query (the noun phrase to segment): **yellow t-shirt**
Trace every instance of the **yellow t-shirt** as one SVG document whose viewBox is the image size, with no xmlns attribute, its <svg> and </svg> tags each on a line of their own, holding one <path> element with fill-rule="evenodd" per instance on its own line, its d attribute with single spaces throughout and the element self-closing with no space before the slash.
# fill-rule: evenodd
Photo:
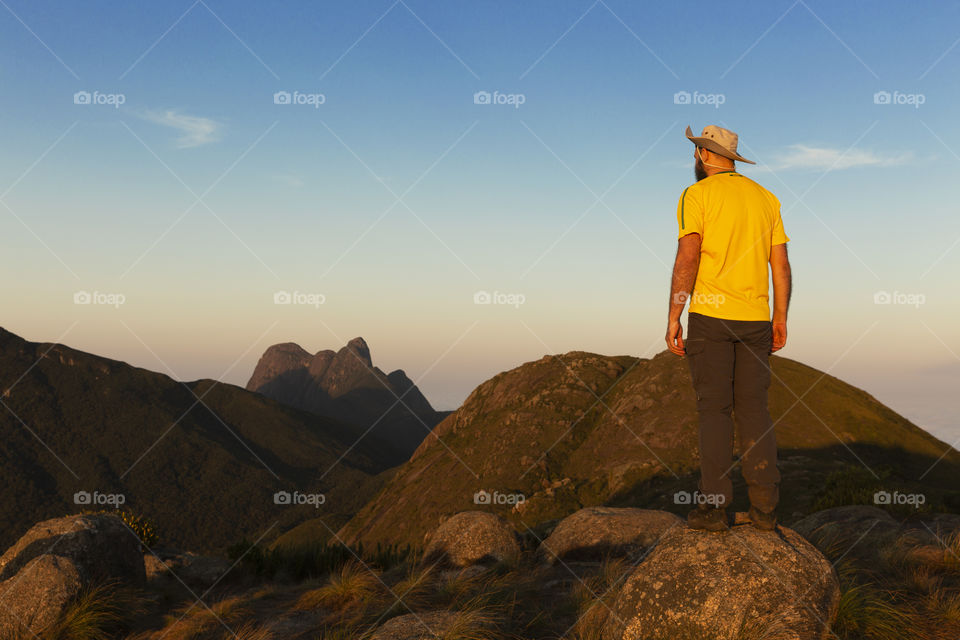
<svg viewBox="0 0 960 640">
<path fill-rule="evenodd" d="M 780 211 L 780 202 L 771 192 L 752 180 L 734 171 L 726 171 L 714 174 L 695 183 L 685 189 L 678 202 L 677 217 L 680 237 L 695 232 L 701 236 L 701 253 L 698 273 L 690 301 L 689 311 L 719 318 L 737 320 L 771 320 L 768 292 L 769 278 L 768 265 L 772 246 L 790 241 L 784 231 Z"/>
</svg>

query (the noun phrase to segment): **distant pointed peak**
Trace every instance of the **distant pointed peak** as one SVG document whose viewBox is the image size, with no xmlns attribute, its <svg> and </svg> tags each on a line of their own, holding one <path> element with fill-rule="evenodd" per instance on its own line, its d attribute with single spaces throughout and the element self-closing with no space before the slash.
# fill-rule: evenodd
<svg viewBox="0 0 960 640">
<path fill-rule="evenodd" d="M 357 354 L 368 366 L 372 366 L 372 360 L 371 360 L 369 348 L 365 340 L 361 337 L 356 337 L 348 342 L 345 348 L 349 349 Z"/>
</svg>

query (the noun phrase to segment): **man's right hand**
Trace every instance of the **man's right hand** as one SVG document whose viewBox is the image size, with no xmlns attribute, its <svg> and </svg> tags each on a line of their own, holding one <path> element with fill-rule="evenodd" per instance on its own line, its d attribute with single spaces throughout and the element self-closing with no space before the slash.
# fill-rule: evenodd
<svg viewBox="0 0 960 640">
<path fill-rule="evenodd" d="M 787 331 L 786 322 L 780 322 L 774 321 L 772 324 L 772 344 L 771 353 L 777 351 L 785 346 L 787 338 Z"/>
</svg>

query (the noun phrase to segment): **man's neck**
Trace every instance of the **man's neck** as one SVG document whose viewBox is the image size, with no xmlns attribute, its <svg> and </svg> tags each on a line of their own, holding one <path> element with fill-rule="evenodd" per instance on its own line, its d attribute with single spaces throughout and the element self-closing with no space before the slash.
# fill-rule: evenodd
<svg viewBox="0 0 960 640">
<path fill-rule="evenodd" d="M 720 173 L 735 172 L 735 168 L 732 164 L 729 168 L 716 168 L 704 166 L 707 176 L 707 178 Z"/>
</svg>

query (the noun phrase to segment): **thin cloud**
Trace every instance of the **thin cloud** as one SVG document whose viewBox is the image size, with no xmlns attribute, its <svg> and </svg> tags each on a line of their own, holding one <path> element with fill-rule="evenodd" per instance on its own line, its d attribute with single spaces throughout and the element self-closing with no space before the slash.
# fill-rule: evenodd
<svg viewBox="0 0 960 640">
<path fill-rule="evenodd" d="M 773 161 L 769 163 L 769 169 L 778 170 L 805 169 L 823 171 L 831 169 L 836 170 L 864 167 L 887 167 L 903 165 L 913 160 L 913 155 L 910 151 L 897 154 L 884 154 L 866 150 L 854 149 L 847 150 L 835 148 L 813 146 L 801 144 L 795 144 L 788 147 L 786 151 L 774 156 Z"/>
<path fill-rule="evenodd" d="M 298 188 L 304 186 L 304 181 L 298 175 L 290 174 L 280 174 L 272 176 L 274 181 L 286 186 Z"/>
<path fill-rule="evenodd" d="M 147 111 L 142 114 L 143 119 L 175 129 L 182 134 L 175 141 L 178 148 L 195 148 L 219 140 L 222 128 L 222 124 L 212 119 L 180 113 L 175 110 L 166 110 L 162 111 Z"/>
</svg>

